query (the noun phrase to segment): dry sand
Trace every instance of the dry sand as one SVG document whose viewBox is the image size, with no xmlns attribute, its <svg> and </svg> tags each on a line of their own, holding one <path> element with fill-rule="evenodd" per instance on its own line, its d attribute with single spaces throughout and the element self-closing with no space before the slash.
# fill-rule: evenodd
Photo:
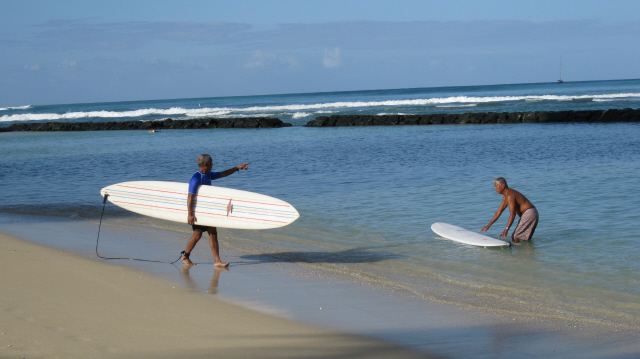
<svg viewBox="0 0 640 359">
<path fill-rule="evenodd" d="M 430 357 L 426 354 L 380 341 L 316 328 L 260 313 L 224 302 L 214 297 L 191 292 L 186 289 L 131 269 L 97 262 L 0 234 L 0 358 L 115 358 L 119 357 L 156 358 L 302 358 L 407 358 Z"/>
</svg>

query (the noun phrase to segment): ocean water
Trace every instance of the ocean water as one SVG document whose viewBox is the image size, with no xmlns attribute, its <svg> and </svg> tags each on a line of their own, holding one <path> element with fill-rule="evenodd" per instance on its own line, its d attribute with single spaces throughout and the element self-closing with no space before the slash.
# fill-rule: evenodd
<svg viewBox="0 0 640 359">
<path fill-rule="evenodd" d="M 214 170 L 223 170 L 244 162 L 251 162 L 250 170 L 216 181 L 214 185 L 258 192 L 286 200 L 297 208 L 302 217 L 288 227 L 264 231 L 221 230 L 222 259 L 226 247 L 243 251 L 245 260 L 261 263 L 285 262 L 298 264 L 426 299 L 489 310 L 533 316 L 640 327 L 640 195 L 640 123 L 586 124 L 535 124 L 451 125 L 329 128 L 298 127 L 317 116 L 332 113 L 432 113 L 627 108 L 640 108 L 640 80 L 620 81 L 396 90 L 113 103 L 36 106 L 0 109 L 2 125 L 24 121 L 75 121 L 148 120 L 202 116 L 276 116 L 297 126 L 278 129 L 237 129 L 169 130 L 153 134 L 141 131 L 34 133 L 0 133 L 0 214 L 42 214 L 54 217 L 97 219 L 103 204 L 98 190 L 113 183 L 136 180 L 187 181 L 196 169 L 196 156 L 205 152 L 214 156 Z M 501 176 L 530 199 L 540 212 L 540 223 L 532 241 L 507 248 L 470 247 L 442 239 L 429 229 L 433 222 L 447 222 L 476 231 L 488 223 L 502 199 L 493 189 L 493 178 Z M 147 219 L 108 204 L 104 221 L 184 231 L 185 225 Z M 487 233 L 497 238 L 509 218 L 506 211 Z"/>
<path fill-rule="evenodd" d="M 502 85 L 381 90 L 256 96 L 183 99 L 105 103 L 45 105 L 33 106 L 26 104 L 20 106 L 0 107 L 0 125 L 29 121 L 57 121 L 68 122 L 136 120 L 147 121 L 159 120 L 167 118 L 180 119 L 210 117 L 221 118 L 270 116 L 297 125 L 302 125 L 318 116 L 336 114 L 380 115 L 385 114 L 421 114 L 444 113 L 582 110 L 616 108 L 637 108 L 640 101 L 640 80 L 608 81 Z"/>
</svg>

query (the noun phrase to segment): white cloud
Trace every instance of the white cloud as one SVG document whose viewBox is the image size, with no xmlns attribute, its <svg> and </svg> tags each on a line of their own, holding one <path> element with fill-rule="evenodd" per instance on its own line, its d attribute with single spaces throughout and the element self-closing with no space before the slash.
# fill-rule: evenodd
<svg viewBox="0 0 640 359">
<path fill-rule="evenodd" d="M 247 24 L 221 23 L 171 22 L 150 22 L 138 21 L 106 23 L 92 23 L 82 20 L 59 20 L 46 22 L 37 27 L 43 30 L 34 32 L 32 38 L 36 40 L 28 43 L 40 50 L 46 49 L 55 51 L 64 50 L 73 50 L 94 51 L 98 49 L 111 51 L 137 49 L 154 42 L 161 41 L 195 45 L 226 43 L 235 35 L 251 30 L 252 26 Z"/>
<path fill-rule="evenodd" d="M 272 53 L 266 53 L 260 50 L 256 50 L 253 56 L 249 62 L 245 64 L 245 67 L 250 68 L 255 68 L 264 67 L 266 62 L 272 61 L 276 59 L 276 55 Z"/>
<path fill-rule="evenodd" d="M 284 57 L 279 57 L 280 62 L 281 62 L 287 65 L 292 68 L 298 66 L 298 59 L 294 56 L 282 56 Z"/>
<path fill-rule="evenodd" d="M 68 68 L 72 68 L 77 66 L 77 62 L 74 60 L 65 60 L 61 63 L 63 67 Z"/>
<path fill-rule="evenodd" d="M 340 52 L 340 48 L 337 47 L 332 50 L 326 49 L 324 51 L 323 66 L 326 68 L 332 68 L 339 67 L 341 64 L 341 60 L 342 60 Z"/>
<path fill-rule="evenodd" d="M 465 52 L 469 47 L 476 48 L 483 46 L 513 46 L 541 44 L 548 48 L 549 43 L 572 41 L 576 39 L 586 39 L 588 43 L 601 42 L 605 38 L 634 37 L 640 28 L 640 21 L 610 25 L 591 20 L 551 21 L 497 20 L 475 21 L 421 21 L 403 22 L 381 21 L 351 21 L 304 24 L 287 24 L 258 28 L 250 24 L 232 23 L 164 22 L 131 22 L 93 23 L 88 21 L 77 20 L 73 21 L 50 21 L 39 26 L 21 42 L 15 42 L 16 46 L 24 43 L 39 51 L 57 51 L 64 50 L 93 51 L 97 49 L 112 51 L 134 50 L 155 44 L 165 47 L 178 44 L 182 46 L 195 45 L 199 50 L 204 46 L 224 46 L 232 52 L 253 50 L 256 46 L 273 53 L 313 51 L 330 44 L 337 48 L 325 50 L 331 55 L 325 62 L 331 67 L 339 57 L 339 49 L 347 47 L 350 51 L 411 50 L 460 49 Z M 0 44 L 14 44 L 0 38 Z"/>
<path fill-rule="evenodd" d="M 38 64 L 35 64 L 31 65 L 25 65 L 24 68 L 28 70 L 35 71 L 39 70 L 40 68 Z"/>
<path fill-rule="evenodd" d="M 297 57 L 293 56 L 279 56 L 274 53 L 266 52 L 259 50 L 254 52 L 252 57 L 245 65 L 246 68 L 259 68 L 264 67 L 270 64 L 283 64 L 290 68 L 297 67 L 298 65 L 298 61 Z"/>
</svg>

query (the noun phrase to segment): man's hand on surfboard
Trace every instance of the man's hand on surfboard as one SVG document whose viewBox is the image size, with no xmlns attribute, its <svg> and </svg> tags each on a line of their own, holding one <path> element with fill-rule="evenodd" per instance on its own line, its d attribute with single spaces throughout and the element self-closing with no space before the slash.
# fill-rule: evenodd
<svg viewBox="0 0 640 359">
<path fill-rule="evenodd" d="M 197 220 L 198 219 L 194 216 L 196 215 L 190 214 L 192 215 L 188 215 L 188 222 L 186 222 L 190 225 L 194 225 Z"/>
</svg>

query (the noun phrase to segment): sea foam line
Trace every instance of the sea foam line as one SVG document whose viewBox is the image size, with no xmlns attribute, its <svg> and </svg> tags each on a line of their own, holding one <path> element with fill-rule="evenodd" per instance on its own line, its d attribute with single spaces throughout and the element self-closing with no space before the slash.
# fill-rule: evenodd
<svg viewBox="0 0 640 359">
<path fill-rule="evenodd" d="M 138 117 L 152 115 L 172 116 L 181 115 L 189 117 L 219 117 L 232 116 L 245 117 L 246 113 L 265 112 L 278 112 L 291 113 L 295 116 L 301 116 L 304 111 L 314 110 L 318 112 L 321 110 L 359 108 L 417 106 L 425 106 L 434 105 L 438 106 L 459 104 L 458 108 L 465 104 L 472 106 L 479 103 L 522 101 L 563 101 L 586 100 L 600 101 L 627 98 L 640 98 L 640 93 L 619 93 L 617 94 L 583 95 L 542 95 L 520 96 L 490 96 L 484 97 L 456 96 L 441 98 L 415 99 L 376 101 L 337 102 L 310 104 L 295 104 L 276 106 L 256 106 L 241 108 L 222 107 L 218 108 L 208 108 L 188 109 L 176 107 L 168 109 L 157 109 L 153 108 L 128 111 L 104 111 L 72 112 L 61 114 L 50 113 L 34 114 L 21 114 L 5 115 L 0 117 L 0 122 L 10 122 L 75 119 L 84 118 L 111 118 Z"/>
<path fill-rule="evenodd" d="M 440 108 L 446 108 L 463 107 L 476 107 L 477 105 L 477 103 L 471 103 L 473 104 L 468 104 L 450 105 L 438 105 L 435 107 Z"/>
<path fill-rule="evenodd" d="M 152 115 L 161 115 L 166 116 L 185 115 L 193 117 L 196 116 L 222 116 L 230 113 L 233 111 L 224 108 L 218 109 L 209 109 L 205 108 L 199 109 L 187 109 L 181 108 L 159 109 L 152 108 L 150 109 L 143 109 L 128 111 L 100 111 L 78 112 L 70 112 L 61 114 L 51 113 L 47 113 L 35 114 L 37 113 L 5 115 L 0 117 L 0 122 L 17 121 L 60 120 L 70 119 L 91 118 L 111 118 L 138 117 Z"/>
<path fill-rule="evenodd" d="M 458 96 L 442 98 L 379 101 L 359 102 L 341 102 L 310 104 L 250 107 L 246 108 L 228 109 L 235 111 L 297 111 L 327 109 L 369 107 L 392 106 L 417 106 L 447 104 L 462 103 L 476 103 L 501 102 L 531 100 L 552 101 L 568 101 L 584 99 L 611 99 L 635 97 L 640 97 L 640 93 L 622 93 L 618 94 L 588 95 L 563 96 L 557 95 L 513 96 L 498 96 L 480 97 Z"/>
<path fill-rule="evenodd" d="M 24 106 L 10 107 L 0 108 L 0 111 L 13 110 L 19 110 L 28 109 L 32 106 L 31 105 L 28 105 Z"/>
</svg>

